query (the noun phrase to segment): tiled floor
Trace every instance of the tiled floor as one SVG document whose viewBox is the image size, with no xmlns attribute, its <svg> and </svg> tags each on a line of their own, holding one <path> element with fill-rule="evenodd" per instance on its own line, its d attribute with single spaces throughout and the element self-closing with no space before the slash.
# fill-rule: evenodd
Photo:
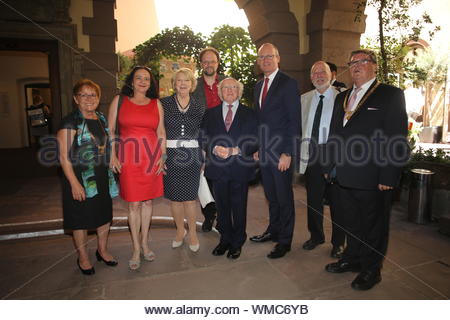
<svg viewBox="0 0 450 320">
<path fill-rule="evenodd" d="M 0 297 L 8 299 L 339 299 L 448 299 L 450 295 L 450 238 L 438 233 L 437 224 L 417 225 L 406 221 L 405 209 L 399 204 L 395 204 L 392 216 L 390 245 L 384 269 L 382 273 L 383 281 L 371 290 L 362 292 L 352 290 L 350 284 L 354 277 L 353 273 L 331 274 L 324 271 L 324 266 L 333 260 L 329 257 L 331 246 L 328 242 L 312 251 L 301 250 L 301 244 L 309 238 L 306 226 L 305 189 L 297 184 L 294 189 L 296 202 L 296 224 L 292 250 L 283 259 L 271 260 L 266 257 L 273 244 L 269 243 L 257 244 L 248 242 L 244 245 L 241 257 L 236 261 L 231 261 L 224 257 L 214 257 L 210 253 L 218 241 L 218 233 L 199 233 L 201 247 L 199 253 L 191 253 L 187 245 L 173 250 L 170 245 L 174 232 L 172 222 L 154 223 L 151 230 L 151 245 L 157 256 L 154 262 L 143 262 L 139 271 L 129 271 L 127 262 L 132 251 L 128 231 L 113 232 L 110 237 L 110 250 L 119 260 L 119 265 L 113 269 L 93 260 L 96 247 L 94 234 L 89 239 L 90 254 L 96 269 L 95 277 L 82 276 L 76 266 L 76 259 L 70 236 L 66 235 L 42 238 L 0 241 Z M 60 193 L 57 178 L 38 178 L 21 184 L 15 193 L 0 196 L 0 234 L 10 233 L 19 228 L 21 232 L 36 228 L 60 228 L 60 222 L 19 227 L 14 224 L 28 222 L 61 219 Z M 249 194 L 247 234 L 252 235 L 264 231 L 268 218 L 268 212 L 261 186 L 251 187 Z M 154 202 L 155 216 L 170 216 L 167 200 L 159 199 Z M 116 199 L 114 217 L 126 216 L 125 204 Z M 326 218 L 325 225 L 329 242 L 330 224 Z M 11 227 L 1 227 L 7 223 Z"/>
</svg>

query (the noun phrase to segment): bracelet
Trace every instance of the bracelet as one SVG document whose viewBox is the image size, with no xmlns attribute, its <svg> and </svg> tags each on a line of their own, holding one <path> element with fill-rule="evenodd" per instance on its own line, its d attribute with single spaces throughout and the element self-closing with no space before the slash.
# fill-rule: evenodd
<svg viewBox="0 0 450 320">
<path fill-rule="evenodd" d="M 165 153 L 161 154 L 161 158 L 164 163 L 167 159 L 167 155 L 168 154 Z"/>
</svg>

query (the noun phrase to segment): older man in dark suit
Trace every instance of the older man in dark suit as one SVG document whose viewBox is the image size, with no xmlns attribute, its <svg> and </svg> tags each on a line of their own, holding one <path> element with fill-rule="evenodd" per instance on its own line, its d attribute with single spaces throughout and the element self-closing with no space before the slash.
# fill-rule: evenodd
<svg viewBox="0 0 450 320">
<path fill-rule="evenodd" d="M 377 63 L 375 54 L 369 50 L 356 50 L 351 53 L 349 65 L 350 73 L 354 83 L 352 88 L 341 93 L 336 98 L 327 147 L 327 152 L 331 161 L 324 171 L 326 178 L 334 180 L 338 187 L 339 197 L 344 214 L 344 226 L 347 232 L 347 246 L 340 261 L 326 265 L 326 272 L 339 273 L 351 271 L 359 273 L 352 283 L 352 288 L 359 290 L 368 290 L 381 281 L 380 271 L 387 248 L 392 190 L 398 183 L 402 167 L 408 159 L 409 151 L 406 138 L 407 132 L 407 118 L 403 91 L 398 88 L 378 82 L 376 78 Z"/>
<path fill-rule="evenodd" d="M 246 221 L 248 186 L 248 182 L 254 178 L 255 170 L 255 162 L 252 155 L 257 151 L 257 120 L 254 111 L 239 102 L 243 92 L 243 84 L 232 78 L 227 78 L 219 83 L 218 88 L 219 96 L 223 102 L 219 105 L 206 111 L 202 127 L 207 140 L 207 159 L 205 171 L 205 176 L 213 181 L 213 189 L 218 211 L 218 229 L 221 235 L 219 243 L 211 253 L 216 256 L 224 255 L 228 250 L 227 257 L 231 259 L 239 258 L 242 246 L 246 239 Z"/>
<path fill-rule="evenodd" d="M 263 234 L 251 237 L 250 240 L 256 242 L 275 241 L 276 245 L 267 257 L 273 259 L 283 257 L 291 248 L 292 239 L 295 220 L 295 211 L 292 186 L 294 150 L 300 134 L 300 100 L 297 81 L 278 69 L 280 58 L 277 48 L 273 44 L 267 43 L 261 46 L 258 51 L 257 64 L 264 74 L 264 78 L 256 84 L 254 92 L 255 110 L 257 114 L 259 123 L 260 145 L 259 155 L 261 174 L 265 195 L 269 203 L 269 225 Z"/>
</svg>

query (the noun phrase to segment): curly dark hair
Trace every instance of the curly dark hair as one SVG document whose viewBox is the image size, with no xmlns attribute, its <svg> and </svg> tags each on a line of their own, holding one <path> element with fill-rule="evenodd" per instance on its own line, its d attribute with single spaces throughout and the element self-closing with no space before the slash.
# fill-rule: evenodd
<svg viewBox="0 0 450 320">
<path fill-rule="evenodd" d="M 137 66 L 133 68 L 133 70 L 127 76 L 125 80 L 125 83 L 121 89 L 120 93 L 129 97 L 132 97 L 134 94 L 132 83 L 134 78 L 135 73 L 139 70 L 142 69 L 146 70 L 149 73 L 150 77 L 150 86 L 146 93 L 146 97 L 153 99 L 159 98 L 159 91 L 157 83 L 151 71 L 148 67 L 142 66 Z"/>
</svg>

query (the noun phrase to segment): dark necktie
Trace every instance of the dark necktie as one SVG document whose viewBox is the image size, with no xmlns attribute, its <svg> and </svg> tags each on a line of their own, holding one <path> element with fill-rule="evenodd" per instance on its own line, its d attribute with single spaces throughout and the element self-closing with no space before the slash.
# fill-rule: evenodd
<svg viewBox="0 0 450 320">
<path fill-rule="evenodd" d="M 312 131 L 311 134 L 311 139 L 318 143 L 319 145 L 319 134 L 320 122 L 322 113 L 323 105 L 323 101 L 324 95 L 320 95 L 320 100 L 317 106 L 314 118 Z"/>
<path fill-rule="evenodd" d="M 268 85 L 269 79 L 268 77 L 265 77 L 264 86 L 261 99 L 261 104 L 260 108 L 262 108 L 264 103 L 264 101 L 266 97 L 268 89 Z"/>
<path fill-rule="evenodd" d="M 233 105 L 228 105 L 228 111 L 225 118 L 225 125 L 227 132 L 228 132 L 231 126 L 233 118 L 232 115 L 233 115 L 232 110 Z"/>
</svg>

